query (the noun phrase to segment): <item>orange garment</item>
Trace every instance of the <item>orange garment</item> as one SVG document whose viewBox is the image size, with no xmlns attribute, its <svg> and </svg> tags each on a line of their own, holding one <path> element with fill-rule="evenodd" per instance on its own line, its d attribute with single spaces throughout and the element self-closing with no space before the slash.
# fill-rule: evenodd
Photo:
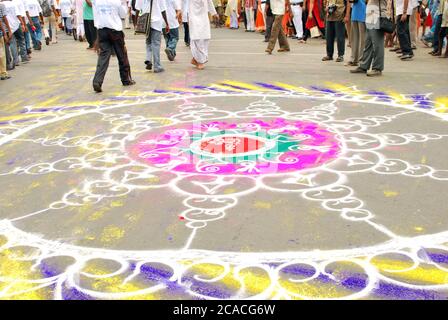
<svg viewBox="0 0 448 320">
<path fill-rule="evenodd" d="M 261 7 L 261 0 L 258 0 L 258 7 L 257 14 L 256 18 L 255 25 L 257 31 L 263 31 L 265 30 L 265 26 L 262 12 Z"/>
<path fill-rule="evenodd" d="M 287 13 L 286 11 L 283 17 L 282 24 L 282 25 L 285 35 L 288 35 L 288 27 L 287 25 L 290 19 L 290 15 L 288 10 Z"/>
</svg>

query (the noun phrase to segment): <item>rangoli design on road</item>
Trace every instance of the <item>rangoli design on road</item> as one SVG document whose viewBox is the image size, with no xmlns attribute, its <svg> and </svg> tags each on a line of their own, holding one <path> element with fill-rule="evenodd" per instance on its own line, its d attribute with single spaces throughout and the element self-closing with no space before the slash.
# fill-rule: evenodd
<svg viewBox="0 0 448 320">
<path fill-rule="evenodd" d="M 228 81 L 210 86 L 138 92 L 127 91 L 99 103 L 46 107 L 28 106 L 17 117 L 0 122 L 0 179 L 5 187 L 0 208 L 0 298 L 7 299 L 299 299 L 448 299 L 448 223 L 443 194 L 427 194 L 428 190 L 447 190 L 448 166 L 439 155 L 448 145 L 446 105 L 428 94 L 400 95 L 342 87 L 297 87 L 284 84 L 248 84 Z M 415 124 L 426 121 L 434 131 L 422 132 Z"/>
</svg>

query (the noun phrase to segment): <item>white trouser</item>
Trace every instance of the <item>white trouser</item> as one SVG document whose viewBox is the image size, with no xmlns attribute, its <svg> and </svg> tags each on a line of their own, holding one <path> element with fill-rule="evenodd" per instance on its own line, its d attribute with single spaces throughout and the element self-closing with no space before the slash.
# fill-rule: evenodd
<svg viewBox="0 0 448 320">
<path fill-rule="evenodd" d="M 254 12 L 253 8 L 247 8 L 245 9 L 247 24 L 247 30 L 252 31 L 256 30 L 255 29 Z"/>
<path fill-rule="evenodd" d="M 294 16 L 293 15 L 293 20 L 294 26 L 296 30 L 296 35 L 298 38 L 302 38 L 303 37 L 303 33 L 302 14 L 302 7 L 299 5 L 291 5 L 292 12 Z"/>
</svg>

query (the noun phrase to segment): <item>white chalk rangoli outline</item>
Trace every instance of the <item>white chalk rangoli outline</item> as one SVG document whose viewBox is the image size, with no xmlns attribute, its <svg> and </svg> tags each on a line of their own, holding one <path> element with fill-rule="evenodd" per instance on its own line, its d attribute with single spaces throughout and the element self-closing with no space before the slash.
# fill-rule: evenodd
<svg viewBox="0 0 448 320">
<path fill-rule="evenodd" d="M 294 92 L 244 92 L 232 93 L 211 91 L 205 94 L 172 94 L 140 99 L 136 102 L 102 106 L 66 113 L 63 109 L 54 114 L 43 116 L 29 124 L 23 124 L 13 121 L 0 128 L 0 146 L 12 141 L 34 142 L 44 146 L 81 147 L 90 152 L 81 157 L 69 157 L 50 163 L 39 163 L 23 168 L 18 167 L 9 172 L 0 172 L 0 176 L 15 174 L 43 174 L 86 168 L 102 171 L 102 180 L 87 181 L 78 189 L 67 192 L 61 200 L 51 204 L 46 208 L 9 220 L 0 220 L 0 234 L 8 239 L 0 250 L 21 246 L 31 246 L 38 249 L 39 254 L 26 257 L 21 260 L 35 261 L 35 266 L 49 257 L 66 256 L 74 257 L 76 262 L 57 276 L 28 281 L 36 285 L 31 290 L 55 284 L 54 299 L 62 299 L 64 285 L 95 298 L 116 299 L 157 292 L 169 287 L 162 282 L 141 290 L 117 293 L 101 292 L 82 287 L 78 280 L 80 274 L 97 279 L 110 278 L 128 271 L 130 261 L 136 261 L 137 268 L 125 280 L 125 284 L 136 276 L 144 263 L 161 263 L 173 271 L 169 281 L 177 283 L 192 297 L 214 299 L 191 285 L 196 282 L 207 284 L 219 282 L 230 272 L 242 287 L 230 298 L 275 298 L 320 298 L 290 291 L 282 282 L 303 283 L 314 281 L 319 276 L 326 276 L 337 287 L 342 281 L 326 270 L 331 264 L 350 263 L 360 272 L 366 275 L 366 285 L 357 292 L 342 294 L 336 298 L 351 299 L 368 297 L 380 279 L 409 289 L 448 290 L 448 283 L 433 285 L 408 283 L 393 278 L 390 274 L 411 271 L 425 263 L 448 273 L 447 267 L 430 259 L 427 255 L 422 257 L 422 248 L 430 248 L 448 253 L 448 231 L 410 238 L 398 236 L 386 227 L 373 221 L 375 215 L 364 207 L 364 202 L 356 197 L 353 189 L 347 185 L 349 175 L 361 172 L 372 172 L 383 175 L 404 175 L 417 178 L 424 177 L 448 182 L 448 170 L 437 170 L 427 165 L 414 165 L 400 159 L 387 159 L 379 152 L 386 146 L 394 146 L 442 139 L 448 136 L 438 134 L 388 133 L 374 134 L 366 132 L 368 128 L 380 126 L 406 114 L 420 112 L 448 120 L 447 116 L 434 110 L 425 110 L 413 105 L 404 105 L 394 102 L 386 103 L 375 97 L 366 100 L 367 95 L 337 96 L 330 94 L 306 94 Z M 182 173 L 171 173 L 171 179 L 164 180 L 170 167 L 152 168 L 130 159 L 124 151 L 127 143 L 146 131 L 165 126 L 153 118 L 123 114 L 111 114 L 104 111 L 167 101 L 173 102 L 182 101 L 179 113 L 161 120 L 169 120 L 169 125 L 198 121 L 279 117 L 314 122 L 326 127 L 335 133 L 341 142 L 342 152 L 339 158 L 320 167 L 283 175 L 245 176 L 218 176 L 211 174 L 204 176 Z M 275 192 L 297 192 L 305 199 L 318 202 L 326 210 L 339 213 L 343 219 L 365 223 L 391 239 L 379 245 L 354 249 L 322 251 L 244 253 L 240 252 L 223 252 L 189 249 L 197 233 L 209 223 L 224 218 L 227 210 L 238 205 L 238 199 L 262 188 Z M 134 190 L 141 190 L 168 187 L 175 192 L 185 196 L 183 203 L 187 209 L 181 215 L 192 232 L 184 247 L 178 250 L 125 251 L 80 247 L 46 239 L 15 228 L 14 222 L 52 210 L 98 202 L 105 198 L 125 196 Z M 99 114 L 114 127 L 110 133 L 94 136 L 62 137 L 54 139 L 19 139 L 23 134 L 47 125 L 87 114 Z M 333 118 L 338 102 L 359 102 L 367 104 L 389 104 L 409 111 L 387 116 L 370 116 L 337 120 Z M 257 100 L 242 111 L 227 111 L 190 101 L 196 99 L 217 97 L 251 97 Z M 271 282 L 269 286 L 256 294 L 250 294 L 239 274 L 241 270 L 255 268 L 264 272 Z M 329 101 L 299 112 L 286 112 L 279 107 L 269 98 L 315 99 Z M 94 275 L 81 272 L 86 263 L 95 258 L 116 261 L 122 266 L 112 274 Z M 411 266 L 400 270 L 380 270 L 370 261 L 392 254 L 400 255 L 412 262 Z M 219 276 L 209 279 L 198 274 L 185 280 L 186 273 L 197 272 L 194 267 L 211 263 L 224 268 Z M 314 275 L 303 279 L 284 278 L 284 271 L 295 265 L 304 265 L 315 270 Z M 223 194 L 221 188 L 242 182 L 246 189 L 229 194 Z M 0 292 L 0 296 L 8 297 L 10 285 Z M 162 182 L 148 185 L 146 178 Z M 126 163 L 109 166 L 124 158 Z M 0 281 L 11 281 L 0 276 Z M 194 262 L 186 266 L 186 260 Z"/>
</svg>

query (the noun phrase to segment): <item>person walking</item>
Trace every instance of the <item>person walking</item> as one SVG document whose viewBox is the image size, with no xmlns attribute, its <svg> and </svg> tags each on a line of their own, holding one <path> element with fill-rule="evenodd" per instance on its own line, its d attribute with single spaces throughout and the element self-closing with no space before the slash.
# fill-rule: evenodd
<svg viewBox="0 0 448 320">
<path fill-rule="evenodd" d="M 7 71 L 6 52 L 6 48 L 9 43 L 9 38 L 11 34 L 8 21 L 6 17 L 6 8 L 4 4 L 0 1 L 0 80 L 6 80 L 11 78 Z"/>
<path fill-rule="evenodd" d="M 247 20 L 247 23 L 246 32 L 255 32 L 255 20 L 254 16 L 255 0 L 243 0 L 244 2 L 245 15 Z"/>
<path fill-rule="evenodd" d="M 30 19 L 28 25 L 27 23 L 28 30 L 30 34 L 33 45 L 34 50 L 41 50 L 42 46 L 41 39 L 42 41 L 42 26 L 44 25 L 43 12 L 40 3 L 36 0 L 26 0 L 25 2 L 26 10 L 28 11 Z"/>
<path fill-rule="evenodd" d="M 211 37 L 211 33 L 209 15 L 210 13 L 214 19 L 220 19 L 214 7 L 212 0 L 189 0 L 188 11 L 188 15 L 191 41 L 190 45 L 192 56 L 191 64 L 195 65 L 200 70 L 204 69 L 205 65 L 208 61 L 208 48 Z"/>
<path fill-rule="evenodd" d="M 4 0 L 3 2 L 6 8 L 7 18 L 13 34 L 9 46 L 11 53 L 12 57 L 9 62 L 10 62 L 10 69 L 12 69 L 16 66 L 19 66 L 19 55 L 23 64 L 29 63 L 30 59 L 26 50 L 25 33 L 27 29 L 25 21 L 25 17 L 26 13 L 22 2 L 15 0 L 17 1 Z"/>
<path fill-rule="evenodd" d="M 272 0 L 266 0 L 265 7 L 266 26 L 265 37 L 264 42 L 269 42 L 270 36 L 271 36 L 273 21 L 274 23 L 274 16 L 271 9 L 270 2 Z"/>
<path fill-rule="evenodd" d="M 344 62 L 345 46 L 345 26 L 344 21 L 346 13 L 346 7 L 345 0 L 329 0 L 326 12 L 327 12 L 326 31 L 326 49 L 327 53 L 325 57 L 322 58 L 322 61 L 328 61 L 333 60 L 334 48 L 334 43 L 336 39 L 337 45 L 338 56 L 336 62 Z"/>
<path fill-rule="evenodd" d="M 361 63 L 356 69 L 350 70 L 351 73 L 356 73 L 367 74 L 368 77 L 381 76 L 384 69 L 384 31 L 380 29 L 380 17 L 388 17 L 388 12 L 387 7 L 388 3 L 387 0 L 369 0 L 366 7 L 366 25 L 367 35 Z"/>
<path fill-rule="evenodd" d="M 92 50 L 94 49 L 94 45 L 96 41 L 97 35 L 97 28 L 95 27 L 93 11 L 92 5 L 92 1 L 90 0 L 84 0 L 83 7 L 83 17 L 85 36 L 88 43 L 88 47 L 87 48 L 88 50 Z"/>
<path fill-rule="evenodd" d="M 190 37 L 188 19 L 188 12 L 189 0 L 184 0 L 182 3 L 182 21 L 184 32 L 184 42 L 187 47 L 191 46 L 190 45 Z"/>
<path fill-rule="evenodd" d="M 114 51 L 118 60 L 120 77 L 123 85 L 128 86 L 136 84 L 131 77 L 131 70 L 124 38 L 124 34 L 122 30 L 122 20 L 126 15 L 127 10 L 126 3 L 121 0 L 92 0 L 92 6 L 95 18 L 95 22 L 98 29 L 98 36 L 99 52 L 97 66 L 93 82 L 93 87 L 96 92 L 102 92 L 102 86 L 112 53 Z"/>
<path fill-rule="evenodd" d="M 43 22 L 42 26 L 43 34 L 45 38 L 46 46 L 50 45 L 50 42 L 56 43 L 56 32 L 57 28 L 56 19 L 56 11 L 54 5 L 55 0 L 39 0 L 40 5 L 42 9 Z M 50 35 L 50 28 L 51 30 L 51 38 Z"/>
<path fill-rule="evenodd" d="M 163 25 L 165 22 L 165 32 L 169 33 L 170 29 L 166 13 L 166 0 L 137 0 L 135 5 L 137 16 L 148 13 L 150 18 L 150 28 L 146 37 L 146 60 L 144 61 L 147 70 L 152 70 L 154 64 L 154 73 L 159 73 L 165 71 L 161 64 L 160 57 L 161 41 Z"/>
<path fill-rule="evenodd" d="M 237 29 L 239 28 L 238 19 L 238 0 L 229 0 L 227 3 L 225 14 L 226 16 L 230 18 L 230 29 Z"/>
<path fill-rule="evenodd" d="M 286 11 L 286 7 L 289 6 L 289 0 L 270 0 L 270 7 L 274 16 L 274 20 L 272 26 L 271 34 L 268 45 L 267 49 L 264 51 L 271 55 L 278 38 L 279 45 L 280 47 L 277 52 L 289 52 L 290 50 L 289 44 L 288 42 L 282 26 L 282 22 Z"/>
<path fill-rule="evenodd" d="M 407 61 L 412 60 L 414 55 L 413 53 L 410 34 L 410 17 L 413 11 L 412 0 L 397 0 L 397 34 L 401 51 L 397 51 L 403 53 L 399 58 L 403 61 Z"/>
<path fill-rule="evenodd" d="M 180 1 L 176 0 L 167 0 L 166 7 L 166 13 L 169 26 L 169 30 L 168 34 L 164 28 L 163 32 L 166 44 L 165 52 L 167 56 L 169 61 L 174 61 L 176 54 L 176 49 L 179 38 L 179 20 L 181 20 L 181 5 Z"/>
<path fill-rule="evenodd" d="M 352 8 L 350 14 L 350 7 L 348 4 L 345 19 L 346 24 L 348 24 L 348 20 L 351 19 L 351 25 L 350 23 L 351 31 L 350 35 L 351 37 L 351 57 L 350 61 L 345 66 L 358 66 L 359 62 L 361 59 L 365 44 L 366 30 L 365 22 L 366 12 L 366 5 L 365 0 L 359 0 L 352 2 Z"/>
<path fill-rule="evenodd" d="M 72 29 L 71 16 L 72 12 L 74 9 L 74 3 L 70 0 L 61 0 L 59 1 L 60 13 L 63 21 L 64 27 L 64 31 L 65 31 L 67 35 L 72 35 Z"/>
</svg>

